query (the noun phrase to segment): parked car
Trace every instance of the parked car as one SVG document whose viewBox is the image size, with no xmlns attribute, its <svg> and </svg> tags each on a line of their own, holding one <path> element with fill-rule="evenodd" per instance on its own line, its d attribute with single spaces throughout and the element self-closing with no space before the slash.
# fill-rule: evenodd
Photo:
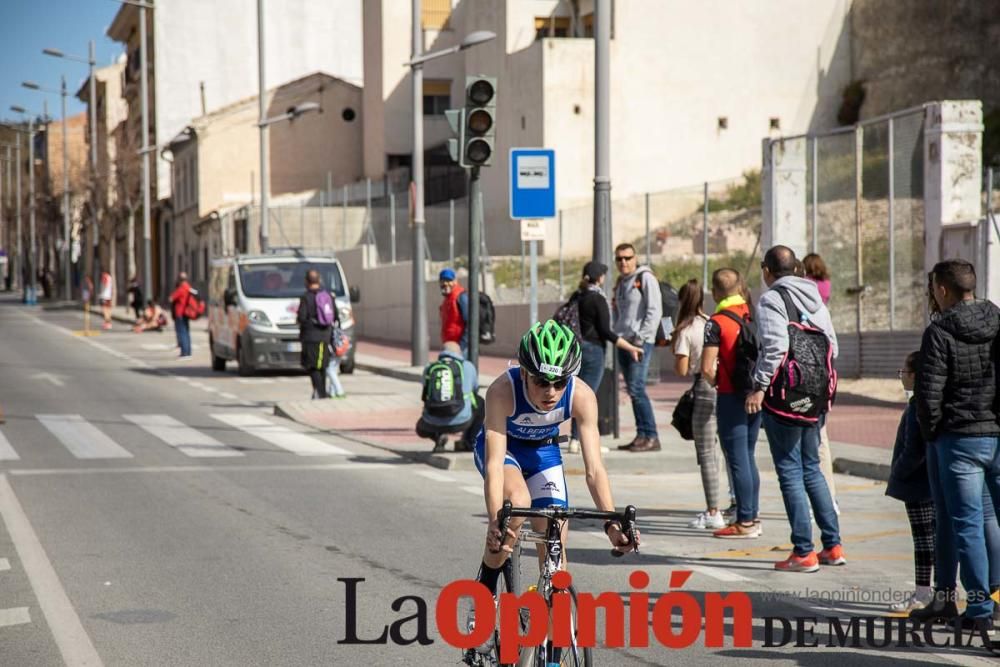
<svg viewBox="0 0 1000 667">
<path fill-rule="evenodd" d="M 208 290 L 208 315 L 211 363 L 214 371 L 224 371 L 228 360 L 237 361 L 240 375 L 251 375 L 260 370 L 299 369 L 300 365 L 299 329 L 296 319 L 299 298 L 305 289 L 304 278 L 308 270 L 315 269 L 320 272 L 322 283 L 334 297 L 343 328 L 351 339 L 352 345 L 340 369 L 345 373 L 353 373 L 356 346 L 352 305 L 360 299 L 359 290 L 349 288 L 343 268 L 335 257 L 281 251 L 262 255 L 243 255 L 217 259 L 212 262 Z"/>
</svg>

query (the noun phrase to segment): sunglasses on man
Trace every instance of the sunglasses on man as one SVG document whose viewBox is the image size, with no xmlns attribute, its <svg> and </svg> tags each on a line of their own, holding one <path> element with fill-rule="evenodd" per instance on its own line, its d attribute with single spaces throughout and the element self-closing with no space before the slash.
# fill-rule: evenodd
<svg viewBox="0 0 1000 667">
<path fill-rule="evenodd" d="M 557 390 L 563 390 L 567 385 L 570 378 L 565 378 L 552 382 L 540 377 L 533 375 L 529 376 L 532 383 L 539 389 L 548 389 L 550 386 Z"/>
<path fill-rule="evenodd" d="M 636 255 L 632 254 L 633 255 L 620 255 L 615 257 L 615 262 L 626 262 L 630 261 L 634 259 Z"/>
</svg>

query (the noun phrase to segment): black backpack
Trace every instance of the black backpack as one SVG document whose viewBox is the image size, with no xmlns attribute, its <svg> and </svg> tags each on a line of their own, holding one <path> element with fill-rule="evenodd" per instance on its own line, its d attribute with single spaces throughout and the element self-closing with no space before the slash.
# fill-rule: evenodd
<svg viewBox="0 0 1000 667">
<path fill-rule="evenodd" d="M 459 414 L 464 406 L 464 376 L 463 365 L 461 361 L 451 357 L 444 357 L 430 364 L 425 371 L 423 380 L 424 384 L 422 398 L 427 413 L 433 416 L 447 418 L 453 417 Z"/>
<path fill-rule="evenodd" d="M 567 302 L 561 305 L 554 314 L 552 319 L 561 324 L 571 329 L 574 333 L 578 340 L 582 340 L 580 320 L 579 302 L 580 298 L 580 292 L 578 291 L 573 293 Z"/>
<path fill-rule="evenodd" d="M 726 368 L 733 388 L 738 392 L 745 394 L 751 393 L 754 385 L 753 372 L 758 353 L 755 326 L 749 317 L 744 318 L 729 310 L 722 310 L 719 314 L 739 323 L 739 335 L 735 345 L 735 365 L 731 368 Z M 721 354 L 718 362 L 722 363 Z"/>
<path fill-rule="evenodd" d="M 483 292 L 479 292 L 479 342 L 482 344 L 491 344 L 496 341 L 495 326 L 495 309 L 492 299 Z"/>
<path fill-rule="evenodd" d="M 788 318 L 788 351 L 778 368 L 764 397 L 763 408 L 777 417 L 801 425 L 815 425 L 832 404 L 836 392 L 837 376 L 832 359 L 832 346 L 825 332 L 811 323 L 807 316 L 803 317 L 785 288 L 777 288 L 777 292 L 781 295 Z"/>
</svg>

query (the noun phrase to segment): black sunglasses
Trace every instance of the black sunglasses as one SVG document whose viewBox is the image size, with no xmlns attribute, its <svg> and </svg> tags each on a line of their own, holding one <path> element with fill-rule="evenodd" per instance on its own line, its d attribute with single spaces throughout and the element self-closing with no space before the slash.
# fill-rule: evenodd
<svg viewBox="0 0 1000 667">
<path fill-rule="evenodd" d="M 632 254 L 634 255 L 626 256 L 616 256 L 615 259 L 616 262 L 630 261 L 635 258 L 636 255 Z"/>
<path fill-rule="evenodd" d="M 530 377 L 532 384 L 541 389 L 545 389 L 551 386 L 557 390 L 565 389 L 569 381 L 569 378 L 565 378 L 552 382 L 549 381 L 537 376 L 531 375 Z"/>
</svg>

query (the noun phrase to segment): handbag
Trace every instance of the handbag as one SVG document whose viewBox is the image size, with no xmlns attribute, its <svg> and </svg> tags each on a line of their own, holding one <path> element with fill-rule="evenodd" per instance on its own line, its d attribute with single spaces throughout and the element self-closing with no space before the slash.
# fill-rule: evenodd
<svg viewBox="0 0 1000 667">
<path fill-rule="evenodd" d="M 683 440 L 694 440 L 693 425 L 693 416 L 695 404 L 695 389 L 693 384 L 681 397 L 678 402 L 673 411 L 671 424 L 678 432 Z"/>
</svg>

